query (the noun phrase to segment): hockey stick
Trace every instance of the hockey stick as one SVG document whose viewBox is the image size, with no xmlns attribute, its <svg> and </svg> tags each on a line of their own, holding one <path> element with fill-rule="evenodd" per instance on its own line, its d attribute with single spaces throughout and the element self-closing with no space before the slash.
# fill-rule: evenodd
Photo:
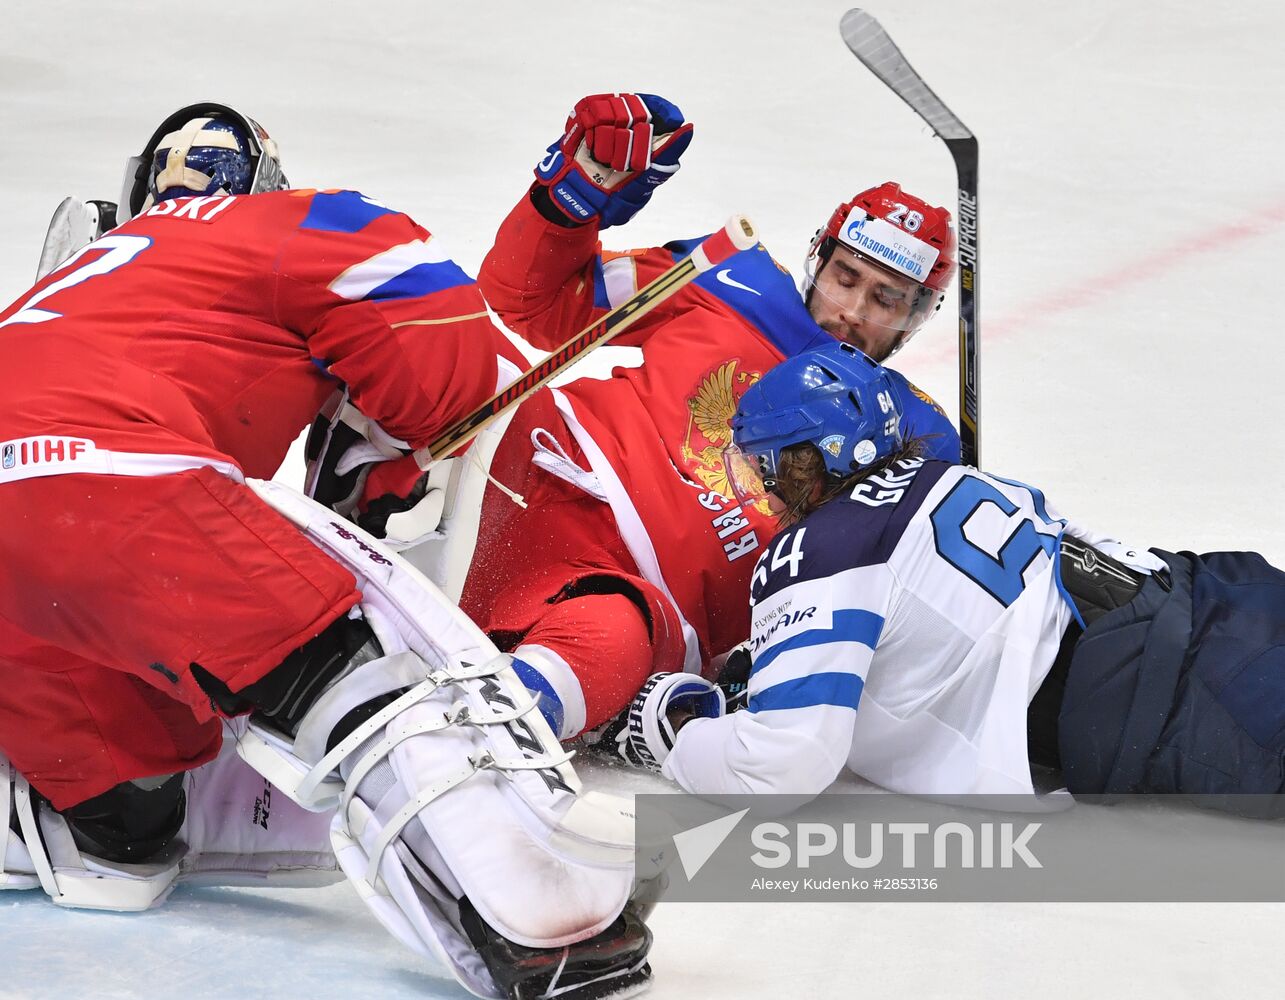
<svg viewBox="0 0 1285 1000">
<path fill-rule="evenodd" d="M 841 18 L 841 36 L 852 53 L 930 126 L 936 135 L 944 141 L 953 158 L 957 174 L 960 293 L 959 310 L 960 429 L 962 460 L 966 465 L 979 466 L 979 430 L 978 249 L 978 141 L 971 131 L 956 117 L 918 75 L 876 19 L 861 9 L 851 9 Z"/>
<path fill-rule="evenodd" d="M 752 248 L 758 241 L 756 230 L 744 215 L 733 215 L 723 228 L 708 237 L 688 255 L 570 340 L 442 434 L 427 446 L 414 452 L 418 466 L 425 471 L 436 460 L 450 454 L 477 435 L 491 422 L 598 347 L 602 346 L 697 277 L 738 252 Z"/>
</svg>

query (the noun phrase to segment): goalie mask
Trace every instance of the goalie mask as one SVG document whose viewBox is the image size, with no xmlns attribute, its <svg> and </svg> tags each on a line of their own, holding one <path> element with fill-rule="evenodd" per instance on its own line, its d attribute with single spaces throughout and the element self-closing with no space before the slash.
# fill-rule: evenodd
<svg viewBox="0 0 1285 1000">
<path fill-rule="evenodd" d="M 117 216 L 118 224 L 131 219 L 158 201 L 179 197 L 258 193 L 286 189 L 289 185 L 282 171 L 276 144 L 259 123 L 227 106 L 208 102 L 186 106 L 167 117 L 157 128 L 141 154 L 128 160 Z"/>
<path fill-rule="evenodd" d="M 806 261 L 803 291 L 811 316 L 834 337 L 853 344 L 880 362 L 898 350 L 941 305 L 955 268 L 957 243 L 950 213 L 903 192 L 897 183 L 885 182 L 838 206 L 824 227 L 815 235 Z"/>
</svg>

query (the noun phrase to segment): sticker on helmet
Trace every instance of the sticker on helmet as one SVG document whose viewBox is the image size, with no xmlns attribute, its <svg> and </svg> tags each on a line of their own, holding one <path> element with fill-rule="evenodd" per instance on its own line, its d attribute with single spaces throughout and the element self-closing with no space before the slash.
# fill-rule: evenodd
<svg viewBox="0 0 1285 1000">
<path fill-rule="evenodd" d="M 819 443 L 820 447 L 834 457 L 838 457 L 842 450 L 845 440 L 843 435 L 835 434 L 823 438 Z"/>
<path fill-rule="evenodd" d="M 939 250 L 889 221 L 872 217 L 862 208 L 858 206 L 852 209 L 839 231 L 839 240 L 854 250 L 921 282 L 927 278 L 939 255 Z"/>
<path fill-rule="evenodd" d="M 868 465 L 874 461 L 877 456 L 877 448 L 873 441 L 869 439 L 864 439 L 856 444 L 853 449 L 853 458 L 860 466 Z"/>
</svg>

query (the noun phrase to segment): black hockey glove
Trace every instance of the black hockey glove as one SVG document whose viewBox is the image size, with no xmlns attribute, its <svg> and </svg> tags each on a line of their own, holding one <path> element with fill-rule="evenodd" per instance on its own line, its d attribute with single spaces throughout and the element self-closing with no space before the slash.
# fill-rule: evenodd
<svg viewBox="0 0 1285 1000">
<path fill-rule="evenodd" d="M 746 707 L 748 700 L 748 686 L 752 665 L 751 656 L 747 646 L 743 645 L 735 648 L 729 653 L 716 679 L 717 686 L 721 689 L 724 695 L 728 714 Z"/>
</svg>

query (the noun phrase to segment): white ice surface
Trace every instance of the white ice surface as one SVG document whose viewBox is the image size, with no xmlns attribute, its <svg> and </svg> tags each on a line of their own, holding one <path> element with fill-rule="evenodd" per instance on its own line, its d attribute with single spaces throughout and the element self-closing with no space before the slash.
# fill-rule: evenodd
<svg viewBox="0 0 1285 1000">
<path fill-rule="evenodd" d="M 1040 485 L 1062 510 L 1135 541 L 1175 548 L 1254 548 L 1285 564 L 1280 374 L 1285 348 L 1277 331 L 1285 237 L 1283 6 L 1271 0 L 1037 3 L 1014 0 L 871 0 L 870 5 L 921 73 L 982 140 L 981 249 L 983 466 Z M 953 203 L 953 173 L 944 147 L 846 52 L 836 30 L 845 0 L 617 0 L 613 3 L 241 2 L 180 6 L 109 1 L 7 0 L 0 14 L 0 302 L 18 297 L 30 283 L 49 214 L 65 194 L 116 199 L 124 156 L 137 151 L 161 117 L 187 101 L 219 99 L 262 119 L 282 145 L 288 175 L 299 186 L 356 187 L 418 217 L 474 272 L 497 226 L 576 97 L 626 87 L 674 98 L 698 127 L 682 171 L 613 245 L 642 245 L 712 230 L 733 210 L 749 213 L 779 260 L 796 268 L 812 233 L 841 198 L 890 177 L 940 203 Z M 1283 905 L 798 905 L 772 906 L 662 906 L 654 917 L 656 997 L 1234 998 L 1279 995 Z M 346 886 L 310 891 L 180 890 L 162 910 L 139 917 L 63 912 L 33 893 L 0 893 L 0 998 L 57 997 L 459 997 L 463 992 L 388 939 Z M 898 367 L 955 411 L 954 300 L 898 359 Z"/>
</svg>

